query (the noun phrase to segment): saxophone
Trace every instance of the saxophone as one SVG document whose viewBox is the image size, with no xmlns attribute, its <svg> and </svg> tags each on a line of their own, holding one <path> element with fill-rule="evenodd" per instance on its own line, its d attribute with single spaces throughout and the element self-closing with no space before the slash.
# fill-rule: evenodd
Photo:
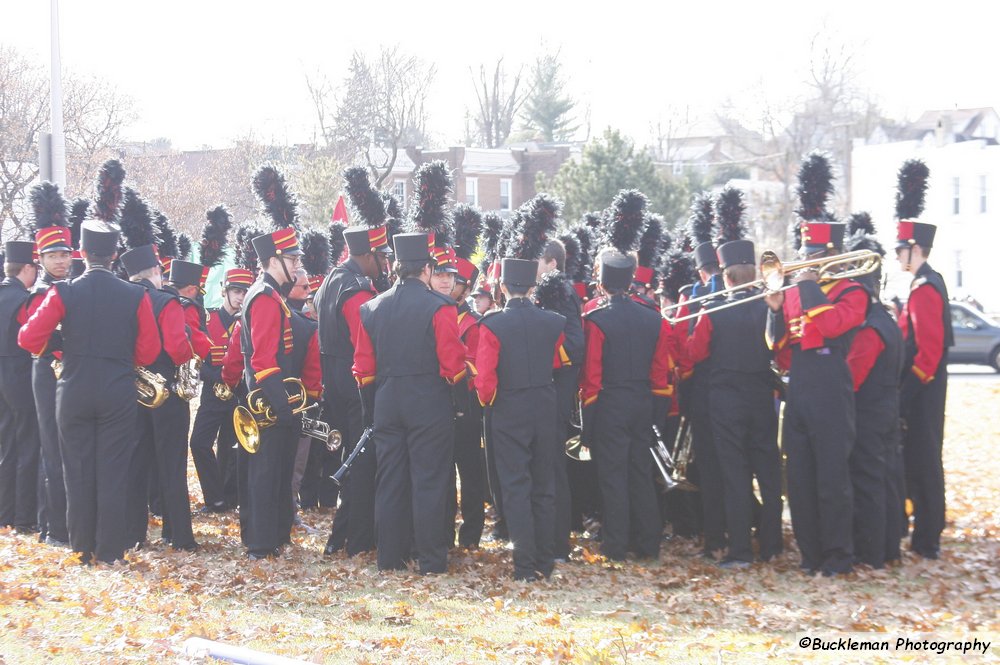
<svg viewBox="0 0 1000 665">
<path fill-rule="evenodd" d="M 169 395 L 166 385 L 166 379 L 158 373 L 154 373 L 143 367 L 135 366 L 136 378 L 135 382 L 138 395 L 138 401 L 141 405 L 152 409 L 157 408 L 164 403 Z"/>
<path fill-rule="evenodd" d="M 190 401 L 199 395 L 201 382 L 200 375 L 202 360 L 196 356 L 190 360 L 183 364 L 178 366 L 175 381 L 174 391 L 177 396 L 186 401 Z"/>
</svg>

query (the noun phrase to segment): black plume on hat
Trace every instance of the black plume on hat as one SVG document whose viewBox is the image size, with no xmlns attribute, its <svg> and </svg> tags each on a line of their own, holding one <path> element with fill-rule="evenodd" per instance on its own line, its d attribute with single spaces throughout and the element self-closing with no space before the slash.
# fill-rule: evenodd
<svg viewBox="0 0 1000 665">
<path fill-rule="evenodd" d="M 302 252 L 302 265 L 309 276 L 324 276 L 331 270 L 331 247 L 328 235 L 316 229 L 309 229 L 302 234 L 301 242 Z"/>
<path fill-rule="evenodd" d="M 371 228 L 379 227 L 386 223 L 386 205 L 382 197 L 371 185 L 367 169 L 363 167 L 350 167 L 344 171 L 343 176 L 345 184 L 345 190 L 352 205 L 365 225 Z"/>
<path fill-rule="evenodd" d="M 717 244 L 744 239 L 748 231 L 744 221 L 746 207 L 743 200 L 743 192 L 737 188 L 725 187 L 719 195 L 716 206 L 716 211 L 718 219 L 718 234 Z"/>
<path fill-rule="evenodd" d="M 154 216 L 154 224 L 159 237 L 158 253 L 161 258 L 178 258 L 179 254 L 179 248 L 177 236 L 167 217 L 162 212 L 157 211 Z"/>
<path fill-rule="evenodd" d="M 916 159 L 905 161 L 898 173 L 898 182 L 895 207 L 897 220 L 916 220 L 924 210 L 926 190 L 928 185 L 929 169 L 923 161 Z"/>
<path fill-rule="evenodd" d="M 234 245 L 234 256 L 236 266 L 254 273 L 256 272 L 258 265 L 258 258 L 255 250 L 252 244 L 252 238 L 262 235 L 263 231 L 254 225 L 248 223 L 239 226 L 236 231 Z"/>
<path fill-rule="evenodd" d="M 471 259 L 479 244 L 479 239 L 483 226 L 483 217 L 478 209 L 466 204 L 457 204 L 453 211 L 453 216 L 455 231 L 455 245 L 454 249 L 457 257 L 467 260 Z"/>
<path fill-rule="evenodd" d="M 123 198 L 122 185 L 125 175 L 124 169 L 118 160 L 108 160 L 101 167 L 98 175 L 97 192 L 97 197 L 94 214 L 97 218 L 108 223 L 112 223 L 116 221 Z"/>
<path fill-rule="evenodd" d="M 70 213 L 69 222 L 71 233 L 72 244 L 74 248 L 79 248 L 81 239 L 81 225 L 86 218 L 90 203 L 89 199 L 78 198 L 73 202 Z"/>
<path fill-rule="evenodd" d="M 264 165 L 256 173 L 253 180 L 254 190 L 265 206 L 266 211 L 271 218 L 273 226 L 277 229 L 293 227 L 297 229 L 297 199 L 289 190 L 284 176 L 273 165 Z"/>
<path fill-rule="evenodd" d="M 613 247 L 623 254 L 628 254 L 636 249 L 640 235 L 644 227 L 646 206 L 648 201 L 646 196 L 636 189 L 620 191 L 615 197 L 610 208 L 604 212 L 608 225 L 605 231 L 604 244 Z"/>
<path fill-rule="evenodd" d="M 219 205 L 207 212 L 207 222 L 203 229 L 200 244 L 200 262 L 202 266 L 212 267 L 221 265 L 226 248 L 229 232 L 232 226 L 232 216 L 223 205 Z"/>
<path fill-rule="evenodd" d="M 520 208 L 512 212 L 510 216 L 504 223 L 497 243 L 496 254 L 496 260 L 500 260 L 512 257 L 511 253 L 516 245 L 519 234 L 519 230 L 523 223 L 522 211 Z"/>
<path fill-rule="evenodd" d="M 871 216 L 867 211 L 852 214 L 848 222 L 847 234 L 852 236 L 859 233 L 869 235 L 876 235 L 876 230 Z"/>
<path fill-rule="evenodd" d="M 420 165 L 415 174 L 416 200 L 411 210 L 409 232 L 435 233 L 435 245 L 441 246 L 452 243 L 453 231 L 450 217 L 447 209 L 453 188 L 452 176 L 445 161 L 435 160 Z"/>
<path fill-rule="evenodd" d="M 348 227 L 338 221 L 330 223 L 329 240 L 331 259 L 333 263 L 338 265 L 342 257 L 347 244 L 344 234 L 344 230 Z"/>
<path fill-rule="evenodd" d="M 29 197 L 33 212 L 32 225 L 28 227 L 33 231 L 49 227 L 69 227 L 69 220 L 66 202 L 59 190 L 58 186 L 50 182 L 44 182 L 32 187 Z"/>
<path fill-rule="evenodd" d="M 680 248 L 676 248 L 668 253 L 661 268 L 662 279 L 661 281 L 664 292 L 670 299 L 676 302 L 681 289 L 697 280 L 698 276 L 691 254 Z"/>
<path fill-rule="evenodd" d="M 570 277 L 577 282 L 589 282 L 592 275 L 594 262 L 597 249 L 593 233 L 589 227 L 584 224 L 571 228 L 571 232 L 576 238 L 580 248 L 580 258 L 577 272 Z"/>
<path fill-rule="evenodd" d="M 593 231 L 597 231 L 602 228 L 604 224 L 604 220 L 601 212 L 597 211 L 592 211 L 583 214 L 580 221 L 583 224 Z"/>
<path fill-rule="evenodd" d="M 692 247 L 707 242 L 712 242 L 715 219 L 714 203 L 709 192 L 703 192 L 695 196 L 691 207 L 686 230 Z"/>
<path fill-rule="evenodd" d="M 404 214 L 395 196 L 388 192 L 382 192 L 381 195 L 385 206 L 387 235 L 391 245 L 391 238 L 396 234 L 402 232 L 403 226 Z"/>
<path fill-rule="evenodd" d="M 132 188 L 124 188 L 124 202 L 121 212 L 121 231 L 127 249 L 133 249 L 147 245 L 156 245 L 160 243 L 154 223 L 152 214 L 148 206 Z"/>
<path fill-rule="evenodd" d="M 496 260 L 498 243 L 504 226 L 504 220 L 495 212 L 488 212 L 482 216 L 482 235 L 483 259 L 480 265 L 480 273 L 485 274 L 487 269 L 492 261 Z"/>
<path fill-rule="evenodd" d="M 535 302 L 543 309 L 558 312 L 565 311 L 571 297 L 571 289 L 565 273 L 557 270 L 552 270 L 543 274 L 537 284 L 534 295 Z"/>
<path fill-rule="evenodd" d="M 663 226 L 663 219 L 659 215 L 651 214 L 647 216 L 646 226 L 640 238 L 638 252 L 638 265 L 652 268 L 656 266 L 664 249 Z"/>
<path fill-rule="evenodd" d="M 192 257 L 192 243 L 191 239 L 187 234 L 182 232 L 178 235 L 177 240 L 178 254 L 177 258 L 182 260 L 191 261 Z"/>
<path fill-rule="evenodd" d="M 542 255 L 546 244 L 550 236 L 554 234 L 562 207 L 562 202 L 544 193 L 540 193 L 520 207 L 523 223 L 519 228 L 520 234 L 516 238 L 513 246 L 508 249 L 507 255 L 517 259 L 537 261 Z"/>
<path fill-rule="evenodd" d="M 818 221 L 823 222 L 834 221 L 826 210 L 827 201 L 834 190 L 833 183 L 833 176 L 829 157 L 822 152 L 814 151 L 808 155 L 801 164 L 798 174 L 799 183 L 797 189 L 801 206 L 795 211 L 801 219 L 808 221 Z"/>
<path fill-rule="evenodd" d="M 582 259 L 580 245 L 576 235 L 572 232 L 567 232 L 558 236 L 558 238 L 565 248 L 565 262 L 563 272 L 572 279 L 579 272 L 581 259 Z"/>
</svg>

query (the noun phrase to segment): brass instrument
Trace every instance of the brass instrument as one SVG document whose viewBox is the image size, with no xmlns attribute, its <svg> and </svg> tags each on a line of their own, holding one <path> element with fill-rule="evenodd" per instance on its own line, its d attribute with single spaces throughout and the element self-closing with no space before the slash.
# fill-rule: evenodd
<svg viewBox="0 0 1000 665">
<path fill-rule="evenodd" d="M 342 436 L 339 430 L 333 429 L 324 421 L 303 416 L 302 419 L 302 433 L 305 435 L 323 442 L 329 452 L 336 452 L 341 447 L 342 441 Z M 318 408 L 320 404 L 315 404 L 303 410 L 303 414 L 314 408 Z"/>
<path fill-rule="evenodd" d="M 51 367 L 53 371 L 54 377 L 58 380 L 60 379 L 63 371 L 63 364 L 60 359 L 54 357 L 51 363 Z"/>
<path fill-rule="evenodd" d="M 190 401 L 199 395 L 201 382 L 200 375 L 202 360 L 195 356 L 182 365 L 178 366 L 175 379 L 174 391 L 177 396 L 186 401 Z"/>
<path fill-rule="evenodd" d="M 222 401 L 228 401 L 233 398 L 234 394 L 231 388 L 225 382 L 218 382 L 213 387 L 213 392 L 216 398 Z"/>
<path fill-rule="evenodd" d="M 247 406 L 239 405 L 234 409 L 233 420 L 235 432 L 240 445 L 249 453 L 253 454 L 258 451 L 260 444 L 260 430 L 274 425 L 277 421 L 271 406 L 263 395 L 259 387 L 249 393 L 247 397 Z M 288 393 L 288 404 L 293 406 L 292 414 L 298 414 L 307 410 L 307 395 L 305 387 L 300 379 L 291 377 L 283 380 L 286 391 L 290 388 L 295 392 Z"/>
<path fill-rule="evenodd" d="M 674 443 L 672 452 L 670 456 L 673 462 L 670 476 L 674 484 L 667 489 L 678 489 L 686 491 L 694 491 L 699 488 L 687 479 L 687 468 L 694 458 L 693 447 L 693 438 L 690 424 L 686 417 L 682 417 Z"/>
<path fill-rule="evenodd" d="M 650 449 L 652 455 L 657 468 L 661 476 L 665 491 L 669 491 L 675 489 L 679 483 L 672 476 L 672 470 L 674 466 L 674 461 L 671 454 L 663 440 L 658 426 L 653 424 L 654 442 Z"/>
<path fill-rule="evenodd" d="M 135 366 L 136 378 L 135 383 L 138 394 L 138 403 L 146 407 L 153 409 L 157 408 L 165 402 L 169 395 L 166 383 L 166 379 L 158 373 L 154 373 L 143 367 Z"/>
<path fill-rule="evenodd" d="M 881 268 L 881 256 L 872 250 L 859 250 L 831 256 L 792 262 L 783 264 L 775 252 L 769 250 L 762 253 L 760 263 L 761 278 L 747 283 L 731 287 L 669 306 L 663 311 L 671 311 L 684 305 L 690 305 L 713 299 L 725 299 L 731 294 L 760 288 L 760 292 L 741 299 L 732 301 L 713 307 L 711 311 L 718 311 L 764 298 L 769 295 L 786 291 L 798 285 L 784 283 L 786 275 L 807 270 L 814 270 L 818 272 L 818 281 L 822 283 L 842 279 L 850 279 L 870 274 Z M 674 324 L 696 318 L 701 315 L 700 311 L 681 317 L 666 317 L 670 323 Z"/>
<path fill-rule="evenodd" d="M 576 435 L 565 441 L 565 454 L 572 459 L 582 462 L 586 462 L 592 459 L 589 448 L 582 446 L 580 435 Z"/>
</svg>

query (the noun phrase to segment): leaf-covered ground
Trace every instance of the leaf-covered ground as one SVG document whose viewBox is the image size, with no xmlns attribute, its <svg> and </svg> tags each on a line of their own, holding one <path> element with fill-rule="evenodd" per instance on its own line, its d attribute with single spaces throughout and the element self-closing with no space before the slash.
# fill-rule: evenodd
<svg viewBox="0 0 1000 665">
<path fill-rule="evenodd" d="M 180 647 L 189 636 L 201 636 L 315 662 L 529 663 L 544 662 L 608 663 L 803 660 L 814 655 L 796 648 L 796 636 L 801 633 L 831 638 L 854 632 L 919 637 L 918 632 L 932 631 L 936 637 L 1000 634 L 1000 463 L 996 445 L 1000 440 L 1000 386 L 985 382 L 954 382 L 950 388 L 945 461 L 948 491 L 948 523 L 941 561 L 929 562 L 906 555 L 904 566 L 879 571 L 863 570 L 843 579 L 808 578 L 797 570 L 798 560 L 786 522 L 787 552 L 778 561 L 742 571 L 723 571 L 697 557 L 697 544 L 678 540 L 667 542 L 657 565 L 610 566 L 592 554 L 597 544 L 579 541 L 576 561 L 560 566 L 551 581 L 530 586 L 510 580 L 509 552 L 489 544 L 482 550 L 453 552 L 448 575 L 378 574 L 372 559 L 325 558 L 320 554 L 330 521 L 329 513 L 307 513 L 283 559 L 252 564 L 242 557 L 236 515 L 195 516 L 195 530 L 203 549 L 195 555 L 154 548 L 131 555 L 129 566 L 81 567 L 68 552 L 40 545 L 30 537 L 0 530 L 0 663 L 204 662 L 181 655 Z M 928 654 L 886 654 L 924 663 Z M 841 652 L 828 658 L 840 663 L 855 656 Z M 871 662 L 870 654 L 857 654 L 858 662 Z"/>
</svg>

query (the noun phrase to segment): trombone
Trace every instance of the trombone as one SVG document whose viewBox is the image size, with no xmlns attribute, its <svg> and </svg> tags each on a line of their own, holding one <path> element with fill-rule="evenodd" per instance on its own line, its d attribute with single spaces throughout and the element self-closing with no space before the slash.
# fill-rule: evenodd
<svg viewBox="0 0 1000 665">
<path fill-rule="evenodd" d="M 836 255 L 786 263 L 782 263 L 775 252 L 769 250 L 762 253 L 759 266 L 761 275 L 759 279 L 711 293 L 670 306 L 667 310 L 672 310 L 684 305 L 696 304 L 711 299 L 724 299 L 735 293 L 757 289 L 761 291 L 745 298 L 727 302 L 710 309 L 717 311 L 761 299 L 767 296 L 794 288 L 797 284 L 785 284 L 785 277 L 789 274 L 806 270 L 815 270 L 819 273 L 818 282 L 825 282 L 859 277 L 873 273 L 881 267 L 881 256 L 872 250 L 859 250 Z M 669 323 L 674 324 L 696 318 L 701 315 L 700 311 L 676 318 L 666 317 Z"/>
</svg>

